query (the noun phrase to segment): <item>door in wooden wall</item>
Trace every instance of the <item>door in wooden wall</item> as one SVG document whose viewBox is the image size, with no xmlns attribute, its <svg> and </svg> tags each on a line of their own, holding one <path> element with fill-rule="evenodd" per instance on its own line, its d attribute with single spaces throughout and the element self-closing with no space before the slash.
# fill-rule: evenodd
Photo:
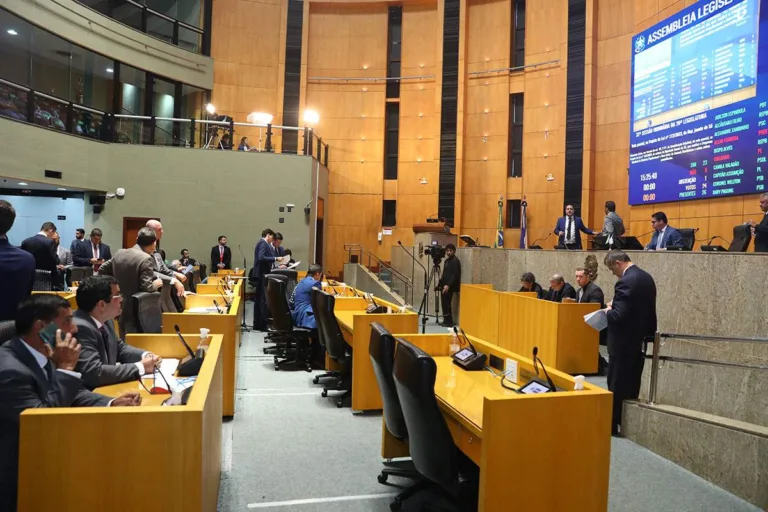
<svg viewBox="0 0 768 512">
<path fill-rule="evenodd" d="M 128 248 L 133 247 L 136 243 L 138 231 L 145 226 L 147 222 L 154 218 L 130 217 L 123 217 L 123 227 L 122 248 Z"/>
</svg>

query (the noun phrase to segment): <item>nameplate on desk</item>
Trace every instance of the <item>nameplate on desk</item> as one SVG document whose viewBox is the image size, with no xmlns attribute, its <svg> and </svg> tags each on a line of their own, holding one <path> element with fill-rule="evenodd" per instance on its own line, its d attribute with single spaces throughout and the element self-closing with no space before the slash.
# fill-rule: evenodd
<svg viewBox="0 0 768 512">
<path fill-rule="evenodd" d="M 187 313 L 203 314 L 218 313 L 220 312 L 219 308 L 213 306 L 208 307 L 196 307 L 186 310 Z"/>
</svg>

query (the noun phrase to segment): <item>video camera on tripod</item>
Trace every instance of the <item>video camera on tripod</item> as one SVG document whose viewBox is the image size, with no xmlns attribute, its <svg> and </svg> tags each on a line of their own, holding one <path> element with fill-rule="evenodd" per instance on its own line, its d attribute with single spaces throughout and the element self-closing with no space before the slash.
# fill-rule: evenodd
<svg viewBox="0 0 768 512">
<path fill-rule="evenodd" d="M 435 245 L 428 246 L 424 248 L 424 254 L 429 255 L 433 260 L 433 262 L 438 266 L 446 255 L 446 248 L 440 245 L 434 244 Z"/>
</svg>

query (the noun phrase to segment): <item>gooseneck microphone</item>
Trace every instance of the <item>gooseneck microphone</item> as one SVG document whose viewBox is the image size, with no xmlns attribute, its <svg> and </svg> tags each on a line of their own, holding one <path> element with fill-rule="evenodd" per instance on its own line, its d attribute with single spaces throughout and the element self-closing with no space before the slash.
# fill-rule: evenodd
<svg viewBox="0 0 768 512">
<path fill-rule="evenodd" d="M 397 243 L 403 250 L 407 254 L 411 257 L 415 263 L 416 263 L 426 272 L 428 271 L 427 270 L 425 266 L 410 252 L 406 249 L 400 240 L 398 240 Z"/>
<path fill-rule="evenodd" d="M 539 373 L 538 372 L 537 362 L 541 367 L 546 377 L 549 386 L 552 392 L 556 392 L 557 388 L 552 380 L 549 375 L 544 364 L 538 357 L 538 347 L 534 346 L 533 350 L 534 368 L 538 377 Z"/>
<path fill-rule="evenodd" d="M 223 314 L 225 312 L 221 311 L 219 304 L 215 299 L 212 301 L 217 310 L 217 311 L 219 314 Z"/>
<path fill-rule="evenodd" d="M 248 271 L 247 270 L 247 261 L 241 248 L 240 244 L 238 244 L 238 249 L 241 254 L 242 257 L 244 262 L 243 267 L 244 272 Z"/>
<path fill-rule="evenodd" d="M 473 353 L 473 354 L 477 355 L 478 353 L 476 349 L 465 333 L 463 329 L 461 329 L 461 334 L 466 343 L 470 348 L 470 349 Z M 454 332 L 458 338 L 459 329 L 454 324 L 453 328 Z"/>
<path fill-rule="evenodd" d="M 174 329 L 189 355 L 182 359 L 179 363 L 177 370 L 178 375 L 182 377 L 196 376 L 199 372 L 205 355 L 205 350 L 199 349 L 196 354 L 187 343 L 181 333 L 178 325 L 174 325 Z"/>
</svg>

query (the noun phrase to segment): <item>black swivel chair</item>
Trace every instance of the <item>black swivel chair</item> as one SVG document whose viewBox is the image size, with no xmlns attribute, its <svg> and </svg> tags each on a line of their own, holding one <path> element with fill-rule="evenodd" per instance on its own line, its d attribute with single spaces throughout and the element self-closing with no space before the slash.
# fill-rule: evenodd
<svg viewBox="0 0 768 512">
<path fill-rule="evenodd" d="M 52 291 L 53 288 L 52 283 L 52 273 L 48 270 L 36 269 L 33 284 L 33 291 Z"/>
<path fill-rule="evenodd" d="M 136 326 L 140 333 L 162 333 L 162 327 L 161 292 L 140 292 L 132 296 L 134 319 Z"/>
<path fill-rule="evenodd" d="M 319 291 L 320 295 L 318 299 L 318 309 L 315 314 L 322 315 L 321 326 L 328 356 L 340 366 L 339 378 L 334 387 L 324 387 L 321 396 L 328 397 L 328 391 L 345 391 L 340 395 L 335 396 L 337 407 L 341 408 L 347 405 L 351 405 L 352 392 L 351 387 L 352 365 L 352 349 L 344 339 L 342 331 L 334 314 L 335 297 L 323 291 Z"/>
<path fill-rule="evenodd" d="M 409 448 L 413 463 L 419 473 L 433 483 L 436 489 L 462 511 L 472 510 L 477 508 L 477 488 L 466 483 L 477 483 L 476 475 L 469 475 L 477 472 L 477 468 L 456 447 L 444 417 L 438 405 L 434 388 L 437 368 L 433 358 L 417 347 L 402 339 L 398 339 L 393 371 L 393 377 L 409 438 Z M 468 479 L 460 479 L 460 471 Z"/>
<path fill-rule="evenodd" d="M 741 224 L 733 227 L 733 239 L 729 247 L 728 252 L 746 252 L 751 241 L 752 237 L 750 226 L 746 224 Z"/>
<path fill-rule="evenodd" d="M 682 246 L 681 250 L 686 251 L 692 251 L 694 246 L 696 229 L 682 228 L 678 230 L 682 236 Z"/>
<path fill-rule="evenodd" d="M 310 330 L 296 327 L 294 326 L 292 316 L 285 295 L 285 283 L 281 280 L 270 277 L 267 281 L 266 297 L 273 319 L 273 327 L 275 331 L 285 342 L 282 360 L 279 355 L 274 357 L 275 370 L 284 369 L 302 369 L 308 372 L 312 370 L 309 360 L 309 348 Z"/>
<path fill-rule="evenodd" d="M 369 345 L 369 352 L 374 372 L 382 398 L 385 426 L 392 436 L 403 442 L 407 443 L 408 433 L 393 378 L 393 371 L 396 342 L 394 338 L 383 326 L 374 322 L 371 326 L 371 335 Z M 421 478 L 419 473 L 415 469 L 383 468 L 378 478 L 379 483 L 385 483 L 390 475 L 416 479 L 420 479 L 417 483 L 407 488 L 394 498 L 391 508 L 395 509 L 399 508 L 404 500 L 427 486 L 428 481 Z"/>
<path fill-rule="evenodd" d="M 326 345 L 322 324 L 326 317 L 317 313 L 320 310 L 321 296 L 322 290 L 315 288 L 311 290 L 310 300 L 312 309 L 314 314 L 318 329 L 317 328 L 318 341 L 323 350 L 327 352 Z M 315 375 L 313 379 L 313 384 L 319 384 L 321 379 L 330 378 L 338 379 L 342 376 L 339 371 L 333 370 L 319 375 Z"/>
<path fill-rule="evenodd" d="M 16 335 L 15 322 L 14 320 L 7 320 L 5 321 L 0 321 L 0 345 L 10 340 Z"/>
<path fill-rule="evenodd" d="M 287 279 L 286 293 L 286 297 L 290 303 L 290 300 L 294 290 L 298 284 L 298 271 L 291 269 L 274 269 L 271 271 L 271 275 L 279 275 L 283 276 Z"/>
<path fill-rule="evenodd" d="M 272 331 L 268 332 L 264 339 L 264 343 L 275 343 L 275 346 L 270 347 L 266 347 L 262 350 L 264 354 L 271 354 L 279 356 L 284 356 L 285 346 L 288 341 L 282 334 L 274 331 L 274 326 Z M 283 275 L 270 273 L 264 276 L 268 284 L 270 279 L 275 279 L 281 281 L 287 285 L 287 277 Z M 267 300 L 268 316 L 268 322 L 271 324 L 273 320 L 271 311 L 269 306 L 269 302 Z"/>
</svg>

